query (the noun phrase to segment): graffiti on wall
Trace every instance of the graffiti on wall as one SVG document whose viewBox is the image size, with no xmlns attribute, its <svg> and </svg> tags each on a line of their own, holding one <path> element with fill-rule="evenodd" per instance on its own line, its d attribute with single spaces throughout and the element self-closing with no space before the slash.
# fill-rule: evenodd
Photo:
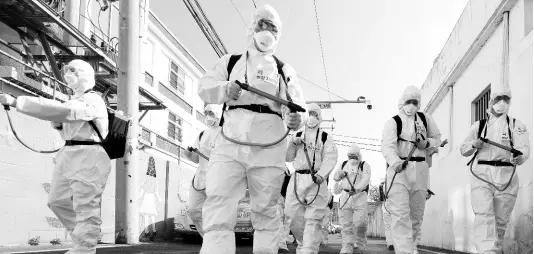
<svg viewBox="0 0 534 254">
<path fill-rule="evenodd" d="M 139 198 L 140 210 L 139 208 L 140 217 L 139 221 L 145 234 L 145 236 L 154 235 L 156 234 L 156 229 L 155 225 L 158 212 L 158 204 L 161 200 L 161 199 L 158 193 L 158 187 L 156 175 L 156 167 L 154 157 L 149 157 L 146 174 L 140 191 Z"/>
</svg>

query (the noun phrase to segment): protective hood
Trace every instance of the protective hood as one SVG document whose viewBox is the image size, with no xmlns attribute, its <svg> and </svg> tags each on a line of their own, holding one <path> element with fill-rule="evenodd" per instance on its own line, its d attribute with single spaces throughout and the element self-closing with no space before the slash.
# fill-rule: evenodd
<svg viewBox="0 0 534 254">
<path fill-rule="evenodd" d="M 407 86 L 404 90 L 402 95 L 399 99 L 398 104 L 398 108 L 403 114 L 403 107 L 406 101 L 411 100 L 417 100 L 419 103 L 418 111 L 420 109 L 421 101 L 421 95 L 420 91 L 417 87 L 413 86 Z"/>
<path fill-rule="evenodd" d="M 252 55 L 262 54 L 263 55 L 273 55 L 275 52 L 282 33 L 282 23 L 280 18 L 277 12 L 272 6 L 268 5 L 264 5 L 256 10 L 253 15 L 251 24 L 248 28 L 247 34 L 247 38 L 248 52 Z M 257 51 L 254 40 L 255 29 L 258 23 L 262 19 L 268 20 L 272 22 L 276 27 L 278 31 L 275 37 L 275 41 L 274 46 L 271 50 L 264 52 Z"/>
<path fill-rule="evenodd" d="M 86 90 L 92 89 L 95 85 L 95 72 L 92 66 L 88 63 L 82 60 L 75 59 L 69 62 L 68 66 L 76 68 L 75 74 L 78 78 L 77 82 L 73 84 L 69 84 L 69 86 L 74 92 L 76 97 L 84 94 Z"/>
<path fill-rule="evenodd" d="M 347 153 L 347 156 L 352 155 L 358 155 L 361 161 L 361 154 L 359 146 L 357 144 L 353 143 L 349 149 Z"/>
<path fill-rule="evenodd" d="M 314 112 L 316 113 L 318 117 L 317 118 L 318 122 L 317 125 L 312 129 L 319 128 L 320 125 L 323 119 L 322 118 L 321 109 L 318 104 L 314 103 L 312 103 L 307 105 L 308 111 L 309 112 Z M 311 121 L 309 120 L 313 117 L 308 116 L 308 121 Z M 307 123 L 306 126 L 308 128 L 310 128 Z"/>
<path fill-rule="evenodd" d="M 495 103 L 495 98 L 499 96 L 507 96 L 510 98 L 510 102 L 508 105 L 508 109 L 502 114 L 507 116 L 510 105 L 511 107 L 511 102 L 512 96 L 510 88 L 507 84 L 501 84 L 499 85 L 495 85 L 491 87 L 492 91 L 492 93 L 490 97 L 490 100 L 488 104 L 488 108 L 487 112 L 492 115 L 492 108 Z"/>
<path fill-rule="evenodd" d="M 222 106 L 214 104 L 207 104 L 204 109 L 204 111 L 209 111 L 214 113 L 216 118 L 220 119 L 222 114 Z"/>
</svg>

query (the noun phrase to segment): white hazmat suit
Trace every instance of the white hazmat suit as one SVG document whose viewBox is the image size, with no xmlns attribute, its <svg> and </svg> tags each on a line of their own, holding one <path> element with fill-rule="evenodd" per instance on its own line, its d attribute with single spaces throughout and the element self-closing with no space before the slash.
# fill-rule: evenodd
<svg viewBox="0 0 534 254">
<path fill-rule="evenodd" d="M 489 117 L 483 130 L 481 136 L 507 147 L 512 147 L 520 151 L 524 154 L 514 158 L 510 152 L 489 144 L 478 141 L 479 121 L 475 122 L 471 127 L 465 140 L 461 146 L 461 152 L 463 156 L 471 156 L 477 151 L 476 146 L 480 146 L 476 155 L 476 160 L 472 164 L 473 173 L 486 181 L 495 184 L 493 186 L 471 175 L 471 200 L 473 212 L 475 213 L 474 232 L 476 247 L 479 253 L 501 253 L 503 248 L 503 241 L 509 219 L 515 204 L 519 188 L 519 178 L 516 171 L 512 178 L 513 165 L 522 165 L 530 156 L 530 146 L 529 135 L 525 125 L 521 122 L 508 116 L 509 103 L 496 98 L 506 96 L 511 100 L 511 91 L 506 87 L 497 87 L 496 91 L 491 95 L 488 112 Z M 511 179 L 510 185 L 505 190 L 504 188 Z M 495 186 L 504 190 L 497 190 Z M 499 116 L 496 110 L 501 111 Z M 501 164 L 491 165 L 493 163 Z"/>
<path fill-rule="evenodd" d="M 205 254 L 223 253 L 227 254 L 236 252 L 234 228 L 236 223 L 238 201 L 243 198 L 248 185 L 250 196 L 251 214 L 254 231 L 253 253 L 278 253 L 278 238 L 279 219 L 276 213 L 276 207 L 283 181 L 286 166 L 284 160 L 287 149 L 287 143 L 283 141 L 275 145 L 264 147 L 241 145 L 226 139 L 220 135 L 215 141 L 215 146 L 211 152 L 206 179 L 206 191 L 207 197 L 202 211 L 204 236 L 203 246 L 200 253 Z M 283 67 L 286 80 L 282 80 L 277 70 L 277 66 L 273 56 L 281 34 L 282 26 L 279 16 L 272 7 L 266 5 L 255 10 L 247 38 L 247 49 L 238 61 L 230 74 L 226 70 L 231 55 L 224 55 L 214 67 L 199 82 L 198 95 L 207 103 L 221 104 L 225 103 L 230 106 L 259 105 L 285 117 L 286 125 L 279 115 L 265 112 L 261 113 L 241 108 L 224 111 L 224 134 L 229 138 L 245 142 L 260 143 L 269 143 L 283 136 L 290 119 L 288 108 L 270 100 L 244 90 L 237 98 L 231 99 L 228 94 L 234 79 L 245 83 L 245 74 L 248 78 L 248 85 L 284 99 L 287 91 L 295 103 L 305 107 L 305 101 L 295 72 L 287 62 Z M 278 32 L 275 37 L 257 29 L 260 21 L 274 25 Z M 259 51 L 256 41 L 267 42 L 270 49 Z M 262 41 L 261 36 L 274 38 L 274 43 L 266 39 Z M 292 128 L 300 128 L 301 124 Z"/>
<path fill-rule="evenodd" d="M 390 212 L 392 221 L 391 223 L 394 246 L 396 253 L 418 253 L 417 246 L 420 239 L 422 222 L 424 213 L 428 181 L 428 166 L 425 160 L 426 154 L 425 150 L 435 148 L 441 144 L 441 135 L 436 124 L 430 115 L 424 114 L 428 126 L 426 129 L 421 118 L 417 114 L 421 101 L 420 91 L 414 86 L 407 86 L 398 102 L 399 114 L 402 123 L 402 132 L 397 137 L 397 125 L 393 118 L 387 121 L 383 130 L 382 139 L 382 153 L 388 165 L 386 180 L 386 192 L 391 187 L 386 204 L 386 209 Z M 420 139 L 418 147 L 414 152 L 404 171 L 398 173 L 392 182 L 396 170 L 400 170 L 404 161 L 415 144 L 416 138 Z"/>
<path fill-rule="evenodd" d="M 382 211 L 383 215 L 384 228 L 385 232 L 386 243 L 389 250 L 394 250 L 393 243 L 393 241 L 391 233 L 391 216 L 390 214 L 385 207 L 385 199 L 381 206 Z M 379 188 L 381 188 L 381 190 L 384 194 L 386 191 L 384 188 L 384 178 L 383 178 Z"/>
<path fill-rule="evenodd" d="M 206 198 L 206 194 L 205 190 L 206 186 L 206 176 L 208 160 L 191 151 L 186 151 L 185 155 L 193 161 L 198 162 L 198 167 L 192 182 L 192 185 L 190 189 L 189 199 L 188 214 L 195 225 L 199 234 L 203 237 L 204 233 L 202 225 L 202 208 Z M 201 153 L 205 155 L 209 158 L 211 151 L 214 146 L 216 138 L 220 135 L 221 128 L 218 126 L 221 113 L 222 105 L 207 104 L 205 108 L 205 122 L 208 127 L 195 141 L 192 148 L 196 149 Z"/>
<path fill-rule="evenodd" d="M 349 160 L 337 170 L 334 176 L 336 183 L 335 194 L 341 194 L 339 202 L 340 206 L 340 222 L 342 225 L 342 244 L 341 253 L 353 253 L 353 248 L 365 247 L 367 243 L 366 235 L 367 231 L 368 216 L 367 212 L 368 208 L 367 199 L 368 194 L 365 190 L 369 184 L 371 173 L 371 169 L 369 164 L 362 161 L 362 156 L 359 147 L 354 143 L 347 152 Z"/>
<path fill-rule="evenodd" d="M 96 245 L 101 238 L 101 199 L 111 168 L 110 159 L 101 145 L 69 145 L 62 148 L 58 151 L 54 159 L 55 165 L 47 204 L 70 234 L 75 245 L 68 253 L 96 253 Z M 103 137 L 107 137 L 108 129 L 108 119 L 106 106 L 102 98 L 94 92 L 87 92 L 95 86 L 94 71 L 90 64 L 81 60 L 74 60 L 64 67 L 65 77 L 68 85 L 75 93 L 73 99 L 63 103 L 53 100 L 42 98 L 26 96 L 19 96 L 14 103 L 9 103 L 8 95 L 0 95 L 0 103 L 16 106 L 18 112 L 47 121 L 51 121 L 53 126 L 58 130 L 63 140 L 101 142 L 99 137 L 88 122 L 93 120 Z"/>
<path fill-rule="evenodd" d="M 323 234 L 322 229 L 322 223 L 326 210 L 330 195 L 326 180 L 336 164 L 337 160 L 337 149 L 332 136 L 320 130 L 320 124 L 322 120 L 321 110 L 317 104 L 309 104 L 308 108 L 310 116 L 305 128 L 299 137 L 298 133 L 291 139 L 286 159 L 287 162 L 292 162 L 295 169 L 288 186 L 286 197 L 285 210 L 285 214 L 290 224 L 291 230 L 298 242 L 297 253 L 318 253 Z M 309 171 L 311 165 L 316 173 L 316 177 L 323 181 L 318 185 L 313 181 Z M 308 154 L 308 160 L 304 150 L 305 144 Z M 322 136 L 326 135 L 326 141 Z M 307 206 L 301 203 L 307 203 Z"/>
</svg>

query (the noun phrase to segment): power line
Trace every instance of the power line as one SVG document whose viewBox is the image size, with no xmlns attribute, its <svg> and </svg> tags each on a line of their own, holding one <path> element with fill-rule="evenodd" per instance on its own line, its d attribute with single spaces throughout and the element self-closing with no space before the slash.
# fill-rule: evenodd
<svg viewBox="0 0 534 254">
<path fill-rule="evenodd" d="M 359 149 L 366 150 L 376 152 L 381 152 L 380 150 L 370 149 L 365 148 L 361 148 Z M 337 143 L 336 145 L 338 145 L 346 147 L 352 147 L 350 146 L 345 144 L 341 144 Z"/>
<path fill-rule="evenodd" d="M 253 3 L 255 8 L 257 8 L 256 4 L 254 0 L 252 0 Z"/>
<path fill-rule="evenodd" d="M 379 141 L 381 142 L 382 140 L 381 139 L 371 138 L 361 137 L 353 136 L 349 136 L 337 134 L 331 134 L 335 136 L 350 138 L 361 139 L 368 140 Z"/>
<path fill-rule="evenodd" d="M 381 147 L 381 145 L 372 144 L 362 143 L 350 141 L 338 140 L 333 140 L 336 142 L 349 143 L 353 144 L 354 143 L 360 145 L 365 145 L 372 146 Z"/>
<path fill-rule="evenodd" d="M 329 86 L 328 80 L 327 71 L 325 63 L 324 53 L 320 28 L 318 17 L 316 2 L 315 0 L 312 2 L 314 3 L 314 7 L 316 20 L 317 27 L 320 45 L 321 51 L 322 60 L 325 77 L 325 79 L 328 91 L 330 91 Z M 329 100 L 331 100 L 330 93 L 329 94 Z"/>
<path fill-rule="evenodd" d="M 347 101 L 348 100 L 338 95 L 315 83 L 299 75 L 296 75 L 300 78 L 308 82 L 308 83 L 313 85 L 329 93 L 329 95 L 331 94 L 343 100 Z"/>
<path fill-rule="evenodd" d="M 246 25 L 248 29 L 248 27 L 242 15 L 239 10 L 238 10 L 236 6 L 232 0 L 229 0 L 232 4 L 236 11 L 238 13 L 242 20 L 245 25 L 245 27 Z M 254 4 L 255 6 L 255 3 Z"/>
</svg>

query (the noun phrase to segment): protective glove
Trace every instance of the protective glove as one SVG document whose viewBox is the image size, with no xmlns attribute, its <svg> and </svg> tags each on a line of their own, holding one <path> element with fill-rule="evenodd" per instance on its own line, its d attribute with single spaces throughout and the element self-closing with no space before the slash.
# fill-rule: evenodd
<svg viewBox="0 0 534 254">
<path fill-rule="evenodd" d="M 334 194 L 338 195 L 339 194 L 343 191 L 342 186 L 343 185 L 339 182 L 337 182 L 336 184 L 335 182 L 334 189 Z"/>
<path fill-rule="evenodd" d="M 475 140 L 474 139 L 472 146 L 473 148 L 477 149 L 481 149 L 483 145 L 484 142 L 479 139 Z"/>
<path fill-rule="evenodd" d="M 286 121 L 287 121 L 287 127 L 291 129 L 292 130 L 296 130 L 300 125 L 302 121 L 302 118 L 300 114 L 296 113 L 289 113 Z"/>
<path fill-rule="evenodd" d="M 301 144 L 304 144 L 304 141 L 302 135 L 301 137 L 297 137 L 296 134 L 292 139 L 293 144 L 297 145 L 297 146 Z"/>
<path fill-rule="evenodd" d="M 194 152 L 195 148 L 194 148 L 190 146 L 186 148 L 188 149 L 187 150 L 190 152 Z"/>
<path fill-rule="evenodd" d="M 50 122 L 52 127 L 57 130 L 61 130 L 63 129 L 62 124 L 61 122 Z"/>
<path fill-rule="evenodd" d="M 524 161 L 523 156 L 524 155 L 519 155 L 515 157 L 512 154 L 510 161 L 513 165 L 519 165 L 523 164 Z"/>
<path fill-rule="evenodd" d="M 322 184 L 324 182 L 324 178 L 321 175 L 315 174 L 313 178 L 313 181 L 317 184 Z"/>
<path fill-rule="evenodd" d="M 12 96 L 8 94 L 2 93 L 4 94 L 0 94 L 0 104 L 5 105 L 12 106 L 10 107 L 15 107 L 16 105 L 16 99 Z"/>
<path fill-rule="evenodd" d="M 341 170 L 340 170 L 336 172 L 335 171 L 334 179 L 335 177 L 336 181 L 340 181 L 341 180 L 347 176 L 347 173 L 345 171 Z"/>
<path fill-rule="evenodd" d="M 236 80 L 229 82 L 227 87 L 226 89 L 226 93 L 228 97 L 234 100 L 240 99 L 239 98 L 241 94 L 242 90 L 242 89 L 237 82 Z"/>
<path fill-rule="evenodd" d="M 422 140 L 418 142 L 416 143 L 418 144 L 416 144 L 419 149 L 423 149 L 428 148 L 430 144 L 429 143 L 427 140 Z"/>
<path fill-rule="evenodd" d="M 399 173 L 403 171 L 403 167 L 402 166 L 404 162 L 405 161 L 401 161 L 403 160 L 395 162 L 392 166 L 391 164 L 391 168 L 396 172 Z"/>
</svg>

